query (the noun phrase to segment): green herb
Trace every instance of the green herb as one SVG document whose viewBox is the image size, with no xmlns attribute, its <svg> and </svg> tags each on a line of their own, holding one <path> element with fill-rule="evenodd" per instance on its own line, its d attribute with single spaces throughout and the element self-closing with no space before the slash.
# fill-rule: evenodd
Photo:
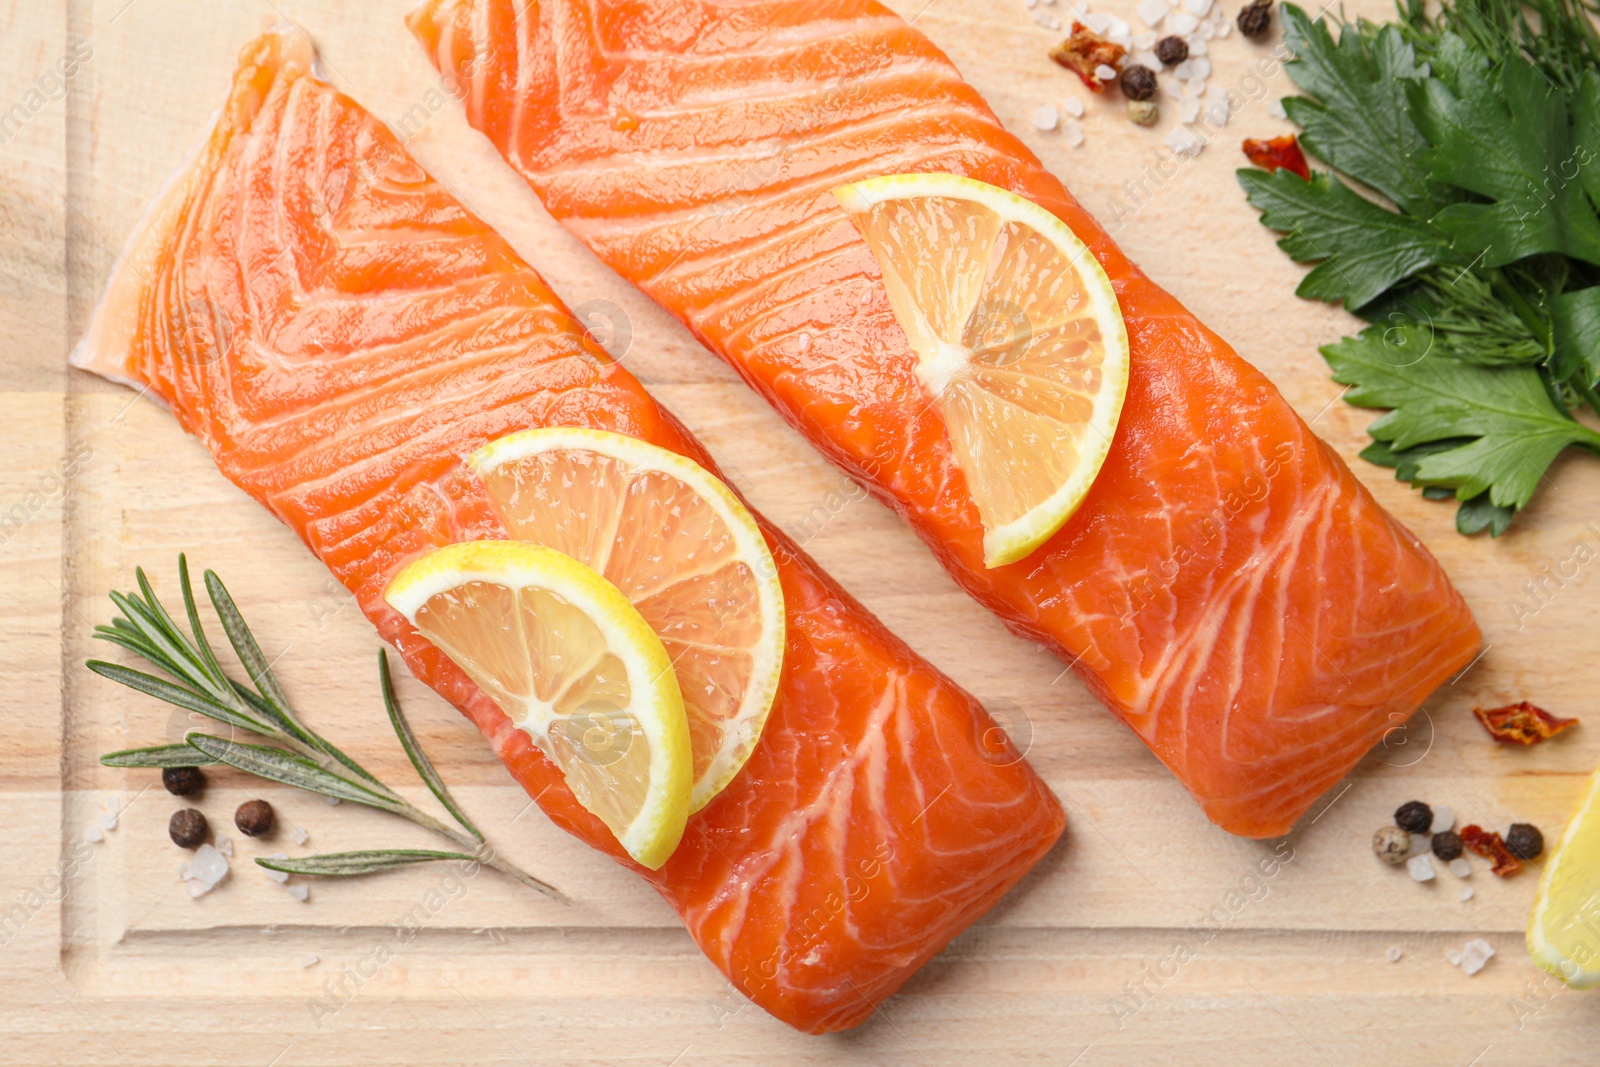
<svg viewBox="0 0 1600 1067">
<path fill-rule="evenodd" d="M 1286 38 L 1296 57 L 1285 67 L 1305 95 L 1283 101 L 1307 151 L 1331 167 L 1306 181 L 1288 171 L 1240 170 L 1239 177 L 1265 225 L 1285 233 L 1279 244 L 1295 261 L 1316 263 L 1296 291 L 1303 297 L 1340 302 L 1373 325 L 1322 350 L 1351 404 L 1389 410 L 1369 427 L 1376 444 L 1362 453 L 1435 499 L 1456 498 L 1458 530 L 1500 535 L 1531 499 L 1557 455 L 1573 445 L 1600 454 L 1600 433 L 1573 415 L 1584 406 L 1600 415 L 1600 47 L 1589 0 L 1449 0 L 1433 15 L 1417 0 L 1402 0 L 1398 22 L 1381 25 L 1361 20 L 1331 29 L 1291 4 L 1283 8 Z"/>
<path fill-rule="evenodd" d="M 142 568 L 136 570 L 139 592 L 110 594 L 121 613 L 109 626 L 96 627 L 96 637 L 131 651 L 177 681 L 171 681 L 107 661 L 89 660 L 88 669 L 113 681 L 270 741 L 272 745 L 248 744 L 192 730 L 182 744 L 119 751 L 102 756 L 101 763 L 115 767 L 161 768 L 222 763 L 264 779 L 390 812 L 447 838 L 464 851 L 385 849 L 255 862 L 266 868 L 305 875 L 350 876 L 440 860 L 476 860 L 560 901 L 566 896 L 499 857 L 460 809 L 418 743 L 395 698 L 385 650 L 379 652 L 379 682 L 385 708 L 403 749 L 429 790 L 463 829 L 455 829 L 416 808 L 299 720 L 227 589 L 212 571 L 204 574 L 207 592 L 230 643 L 253 685 L 247 685 L 225 674 L 202 627 L 185 557 L 179 556 L 179 582 L 190 633 L 186 635 L 157 598 Z"/>
</svg>

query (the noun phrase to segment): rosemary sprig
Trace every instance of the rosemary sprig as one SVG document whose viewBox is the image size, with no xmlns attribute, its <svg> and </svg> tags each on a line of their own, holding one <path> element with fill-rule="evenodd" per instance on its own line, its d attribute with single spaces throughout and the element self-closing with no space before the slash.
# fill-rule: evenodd
<svg viewBox="0 0 1600 1067">
<path fill-rule="evenodd" d="M 476 860 L 564 903 L 566 895 L 501 858 L 456 803 L 417 741 L 395 698 L 386 650 L 379 651 L 379 681 L 386 712 L 404 751 L 424 783 L 462 829 L 457 829 L 421 811 L 365 770 L 351 757 L 303 724 L 295 713 L 230 594 L 213 571 L 204 572 L 205 587 L 231 645 L 253 683 L 249 686 L 225 674 L 201 624 L 185 556 L 179 555 L 179 581 L 190 634 L 186 635 L 156 596 L 142 568 L 135 570 L 140 592 L 109 594 L 121 613 L 109 626 L 96 627 L 95 636 L 137 655 L 176 681 L 105 661 L 89 660 L 85 666 L 103 677 L 274 743 L 269 745 L 248 744 L 197 731 L 188 732 L 185 742 L 109 753 L 100 759 L 108 767 L 160 768 L 221 763 L 271 781 L 389 812 L 450 839 L 462 852 L 390 848 L 255 862 L 269 869 L 316 876 L 350 876 L 440 860 Z"/>
</svg>

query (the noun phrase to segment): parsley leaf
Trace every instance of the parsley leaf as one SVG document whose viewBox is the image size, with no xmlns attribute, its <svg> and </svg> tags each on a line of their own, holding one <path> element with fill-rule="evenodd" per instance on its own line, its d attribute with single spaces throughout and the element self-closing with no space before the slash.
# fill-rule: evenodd
<svg viewBox="0 0 1600 1067">
<path fill-rule="evenodd" d="M 1582 373 L 1590 383 L 1600 378 L 1600 286 L 1560 294 L 1552 303 L 1552 325 L 1555 354 L 1554 372 L 1565 380 Z"/>
<path fill-rule="evenodd" d="M 1413 457 L 1409 480 L 1420 484 L 1450 487 L 1463 502 L 1487 493 L 1490 504 L 1518 509 L 1528 502 L 1553 459 L 1567 446 L 1580 443 L 1600 451 L 1600 434 L 1572 419 L 1554 403 L 1537 370 L 1524 367 L 1487 367 L 1456 361 L 1423 324 L 1404 322 L 1388 327 L 1374 326 L 1322 349 L 1337 381 L 1352 386 L 1344 399 L 1359 406 L 1391 409 L 1372 424 L 1368 432 L 1397 452 L 1416 446 L 1455 440 L 1453 446 Z"/>
<path fill-rule="evenodd" d="M 1447 189 L 1431 180 L 1418 156 L 1428 144 L 1410 117 L 1405 92 L 1406 81 L 1425 77 L 1428 68 L 1417 65 L 1414 51 L 1394 25 L 1384 27 L 1369 40 L 1363 33 L 1345 31 L 1335 44 L 1323 22 L 1313 23 L 1298 6 L 1284 5 L 1285 38 L 1296 58 L 1284 64 L 1288 74 L 1309 97 L 1289 97 L 1283 103 L 1290 118 L 1303 128 L 1303 146 L 1341 172 L 1379 192 L 1413 215 L 1428 215 L 1452 198 Z"/>
<path fill-rule="evenodd" d="M 1578 147 L 1573 144 L 1566 97 L 1532 64 L 1513 54 L 1490 71 L 1482 61 L 1457 69 L 1454 88 L 1438 77 L 1414 83 L 1411 91 L 1416 122 L 1432 146 L 1419 155 L 1437 178 L 1488 199 L 1493 203 L 1454 203 L 1443 208 L 1431 221 L 1453 237 L 1460 256 L 1495 268 L 1536 254 L 1556 252 L 1600 265 L 1600 223 L 1581 183 L 1563 175 L 1553 167 L 1572 168 Z"/>
<path fill-rule="evenodd" d="M 1249 167 L 1236 172 L 1252 205 L 1263 212 L 1262 223 L 1287 234 L 1277 243 L 1297 262 L 1323 261 L 1303 279 L 1296 293 L 1304 298 L 1343 302 L 1356 309 L 1427 266 L 1454 260 L 1449 238 L 1424 220 L 1390 211 L 1357 194 L 1335 176 L 1317 171 L 1308 182 L 1284 168 L 1270 173 Z"/>
</svg>

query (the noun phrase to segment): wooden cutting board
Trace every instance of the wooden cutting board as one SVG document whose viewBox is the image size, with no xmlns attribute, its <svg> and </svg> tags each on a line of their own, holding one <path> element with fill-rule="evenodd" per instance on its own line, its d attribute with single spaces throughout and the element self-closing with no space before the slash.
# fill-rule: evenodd
<svg viewBox="0 0 1600 1067">
<path fill-rule="evenodd" d="M 257 0 L 199 5 L 172 0 L 8 0 L 0 5 L 0 109 L 16 106 L 0 133 L 1 533 L 5 598 L 0 772 L 6 828 L 0 871 L 0 1064 L 967 1063 L 982 1052 L 1009 1064 L 1591 1064 L 1600 1034 L 1600 998 L 1554 987 L 1527 961 L 1521 936 L 1537 875 L 1417 884 L 1368 855 L 1368 837 L 1399 803 L 1418 796 L 1480 823 L 1536 822 L 1553 838 L 1600 754 L 1600 731 L 1589 725 L 1535 751 L 1496 747 L 1468 714 L 1473 707 L 1529 697 L 1564 714 L 1588 715 L 1597 653 L 1596 580 L 1584 566 L 1531 613 L 1523 586 L 1600 542 L 1600 462 L 1567 457 L 1512 534 L 1497 541 L 1458 537 L 1450 506 L 1430 504 L 1356 456 L 1370 415 L 1343 404 L 1316 349 L 1354 326 L 1347 314 L 1290 295 L 1301 272 L 1277 250 L 1233 179 L 1240 137 L 1283 131 L 1266 106 L 1292 88 L 1281 70 L 1256 67 L 1276 42 L 1214 41 L 1212 85 L 1236 91 L 1241 107 L 1198 159 L 1173 162 L 1163 142 L 1174 107 L 1154 133 L 1124 121 L 1120 99 L 1089 100 L 1081 148 L 1030 122 L 1039 105 L 1088 95 L 1045 55 L 1059 35 L 1036 26 L 1022 0 L 900 0 L 893 5 L 927 32 L 1144 266 L 1264 370 L 1379 496 L 1433 547 L 1478 613 L 1487 652 L 1328 796 L 1284 843 L 1238 841 L 1212 828 L 1157 761 L 1044 652 L 1016 638 L 956 590 L 922 546 L 880 506 L 861 499 L 715 359 L 560 230 L 466 124 L 399 22 L 406 1 Z M 578 901 L 557 907 L 488 875 L 462 881 L 428 869 L 312 888 L 302 904 L 253 868 L 252 855 L 425 842 L 385 817 L 217 774 L 199 805 L 219 825 L 244 798 L 265 794 L 310 841 L 241 842 L 230 880 L 198 901 L 184 893 L 164 824 L 177 805 L 147 774 L 101 769 L 100 752 L 181 737 L 186 719 L 85 672 L 92 629 L 141 563 L 169 596 L 180 549 L 229 581 L 306 717 L 392 783 L 413 781 L 377 702 L 374 632 L 294 537 L 216 473 L 205 452 L 154 403 L 66 368 L 64 359 L 142 208 L 208 125 L 244 40 L 286 17 L 313 34 L 332 80 L 411 137 L 413 152 L 515 243 L 626 363 L 709 444 L 741 489 L 912 645 L 1000 713 L 1069 809 L 1069 833 L 1039 870 L 854 1034 L 805 1038 L 749 1007 L 699 954 L 666 907 L 632 877 L 547 825 L 454 710 L 407 677 L 401 695 L 448 782 L 504 849 Z M 1480 935 L 1499 953 L 1475 978 L 1447 965 L 1444 952 Z M 85 831 L 113 804 L 122 813 L 103 843 L 87 844 Z M 1135 21 L 1131 0 L 1110 0 L 1096 8 Z M 1363 0 L 1349 11 L 1383 17 L 1383 0 Z"/>
</svg>

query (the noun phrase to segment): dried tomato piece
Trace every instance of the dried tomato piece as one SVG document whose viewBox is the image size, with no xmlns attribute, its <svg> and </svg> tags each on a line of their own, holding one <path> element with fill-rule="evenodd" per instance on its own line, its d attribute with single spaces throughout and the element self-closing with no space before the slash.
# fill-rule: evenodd
<svg viewBox="0 0 1600 1067">
<path fill-rule="evenodd" d="M 1279 169 L 1286 169 L 1306 180 L 1310 179 L 1310 171 L 1304 154 L 1298 143 L 1297 135 L 1291 133 L 1267 140 L 1246 139 L 1243 143 L 1243 150 L 1252 163 L 1270 172 Z"/>
<path fill-rule="evenodd" d="M 1508 849 L 1501 835 L 1497 832 L 1486 831 L 1474 824 L 1465 827 L 1460 833 L 1461 840 L 1465 846 L 1493 863 L 1492 872 L 1504 878 L 1521 870 L 1521 863 Z"/>
<path fill-rule="evenodd" d="M 1071 35 L 1050 51 L 1050 57 L 1058 64 L 1074 72 L 1092 92 L 1103 92 L 1107 84 L 1096 72 L 1102 66 L 1117 69 L 1125 56 L 1126 49 L 1095 32 L 1080 22 L 1074 21 L 1071 27 Z"/>
<path fill-rule="evenodd" d="M 1543 741 L 1578 723 L 1579 719 L 1556 717 L 1527 701 L 1492 709 L 1474 708 L 1474 714 L 1496 740 L 1503 743 L 1530 745 Z"/>
</svg>

